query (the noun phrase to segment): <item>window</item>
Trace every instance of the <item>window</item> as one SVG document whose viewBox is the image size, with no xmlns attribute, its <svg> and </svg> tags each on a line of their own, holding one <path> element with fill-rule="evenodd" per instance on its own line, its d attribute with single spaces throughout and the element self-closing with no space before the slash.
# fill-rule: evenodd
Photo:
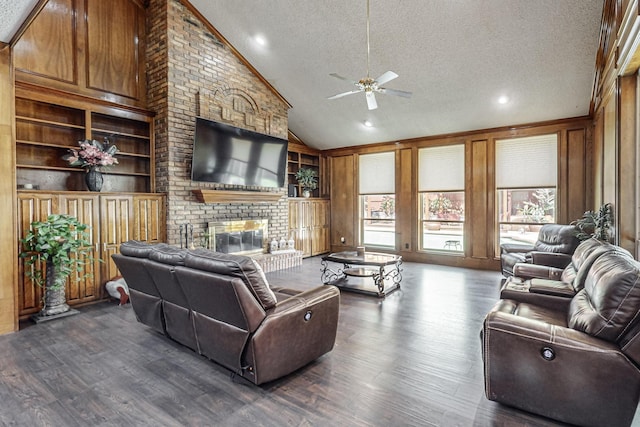
<svg viewBox="0 0 640 427">
<path fill-rule="evenodd" d="M 360 234 L 360 245 L 371 246 L 395 248 L 395 152 L 390 152 L 369 154 L 359 156 L 359 164 Z"/>
<path fill-rule="evenodd" d="M 531 243 L 536 241 L 540 227 L 546 223 L 554 223 L 556 219 L 555 201 L 557 181 L 557 134 L 500 140 L 496 142 L 496 173 L 497 219 L 499 226 L 499 243 Z"/>
<path fill-rule="evenodd" d="M 464 143 L 456 145 L 424 148 L 419 150 L 419 181 L 418 186 L 420 205 L 420 220 L 421 224 L 420 249 L 425 250 L 434 250 L 458 252 L 462 252 L 464 247 L 465 184 L 465 170 Z"/>
</svg>

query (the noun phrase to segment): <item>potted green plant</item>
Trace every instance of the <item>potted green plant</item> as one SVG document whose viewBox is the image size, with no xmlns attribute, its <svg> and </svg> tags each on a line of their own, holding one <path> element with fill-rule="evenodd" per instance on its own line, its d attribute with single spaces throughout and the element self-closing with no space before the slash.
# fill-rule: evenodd
<svg viewBox="0 0 640 427">
<path fill-rule="evenodd" d="M 311 192 L 317 188 L 318 184 L 317 172 L 315 169 L 307 168 L 301 168 L 296 172 L 295 176 L 298 182 L 301 186 L 303 190 L 303 197 L 310 197 Z"/>
<path fill-rule="evenodd" d="M 43 308 L 37 315 L 33 317 L 35 321 L 47 320 L 75 313 L 66 303 L 65 288 L 67 279 L 73 272 L 84 273 L 84 265 L 94 260 L 91 254 L 92 246 L 86 224 L 81 223 L 77 218 L 69 215 L 60 214 L 58 215 L 49 215 L 46 221 L 33 221 L 27 235 L 21 241 L 23 246 L 19 257 L 24 258 L 27 277 L 31 278 L 38 285 L 44 287 Z M 41 267 L 41 262 L 45 263 L 45 273 Z M 80 276 L 85 278 L 88 273 Z"/>
<path fill-rule="evenodd" d="M 570 223 L 576 227 L 576 237 L 581 240 L 585 240 L 592 237 L 602 241 L 609 242 L 611 238 L 612 218 L 611 203 L 601 205 L 597 212 L 591 211 L 586 211 L 581 218 Z"/>
</svg>

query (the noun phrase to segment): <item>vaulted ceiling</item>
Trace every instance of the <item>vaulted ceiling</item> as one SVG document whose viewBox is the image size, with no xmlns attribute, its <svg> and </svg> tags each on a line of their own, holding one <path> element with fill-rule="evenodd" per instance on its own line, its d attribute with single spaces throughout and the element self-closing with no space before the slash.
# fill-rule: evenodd
<svg viewBox="0 0 640 427">
<path fill-rule="evenodd" d="M 366 0 L 333 0 L 311 1 L 279 0 L 261 1 L 189 0 L 209 21 L 293 106 L 289 113 L 289 128 L 307 144 L 319 149 L 389 141 L 588 115 L 593 83 L 603 0 L 370 0 L 370 75 L 375 78 L 390 69 L 400 76 L 383 86 L 413 92 L 412 99 L 377 94 L 378 109 L 368 110 L 364 93 L 359 93 L 333 100 L 326 98 L 355 88 L 349 83 L 329 76 L 333 72 L 356 81 L 367 75 Z M 265 46 L 256 43 L 256 36 L 265 37 Z M 503 104 L 498 102 L 503 95 L 509 99 Z M 367 120 L 374 126 L 367 128 L 362 124 Z"/>
<path fill-rule="evenodd" d="M 377 94 L 378 109 L 368 110 L 363 92 L 332 100 L 328 96 L 355 89 L 349 82 L 331 77 L 332 72 L 356 81 L 367 75 L 366 0 L 333 0 L 311 1 L 281 0 L 189 0 L 200 12 L 290 103 L 289 128 L 308 145 L 320 149 L 375 143 L 589 115 L 603 0 L 370 0 L 370 75 L 374 78 L 391 69 L 400 76 L 383 86 L 413 92 L 411 99 Z M 0 41 L 8 42 L 37 1 L 33 0 L 0 0 Z M 263 36 L 263 46 L 256 41 L 256 36 Z"/>
</svg>

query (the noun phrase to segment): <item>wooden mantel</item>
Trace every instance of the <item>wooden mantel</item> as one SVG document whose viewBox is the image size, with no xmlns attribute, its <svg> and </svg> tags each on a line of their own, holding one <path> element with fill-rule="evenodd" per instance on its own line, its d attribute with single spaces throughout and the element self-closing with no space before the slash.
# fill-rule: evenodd
<svg viewBox="0 0 640 427">
<path fill-rule="evenodd" d="M 247 191 L 215 190 L 198 189 L 192 190 L 200 203 L 229 203 L 276 202 L 284 195 L 276 192 Z"/>
</svg>

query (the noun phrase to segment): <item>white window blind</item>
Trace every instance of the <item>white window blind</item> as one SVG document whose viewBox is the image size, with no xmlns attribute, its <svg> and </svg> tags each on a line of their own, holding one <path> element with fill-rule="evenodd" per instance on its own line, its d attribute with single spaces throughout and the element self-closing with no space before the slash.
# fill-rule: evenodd
<svg viewBox="0 0 640 427">
<path fill-rule="evenodd" d="M 359 155 L 359 194 L 391 194 L 395 193 L 395 152 L 386 152 L 382 153 L 378 153 Z"/>
<path fill-rule="evenodd" d="M 419 175 L 418 190 L 434 192 L 439 191 L 460 191 L 465 189 L 465 171 L 464 144 L 455 145 L 423 148 L 419 150 Z"/>
<path fill-rule="evenodd" d="M 500 189 L 509 188 L 522 188 L 553 187 L 557 186 L 557 134 L 546 135 L 500 140 L 496 141 L 496 187 Z"/>
</svg>

